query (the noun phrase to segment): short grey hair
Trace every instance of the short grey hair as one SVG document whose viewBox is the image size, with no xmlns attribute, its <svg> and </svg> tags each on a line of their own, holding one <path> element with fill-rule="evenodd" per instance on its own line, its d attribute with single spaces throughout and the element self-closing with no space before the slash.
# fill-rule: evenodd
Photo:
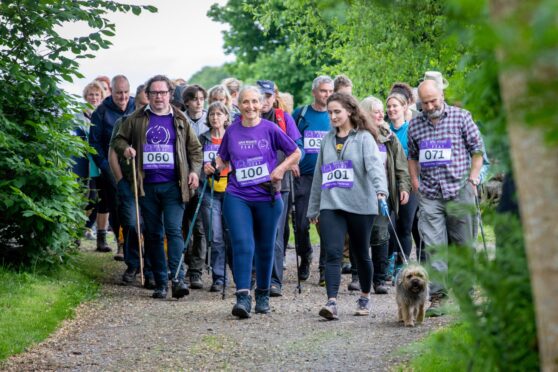
<svg viewBox="0 0 558 372">
<path fill-rule="evenodd" d="M 115 75 L 111 80 L 111 87 L 112 89 L 119 80 L 123 80 L 130 85 L 129 82 L 128 78 L 124 75 L 120 74 L 119 75 Z"/>
<path fill-rule="evenodd" d="M 318 88 L 321 84 L 331 84 L 333 85 L 334 83 L 332 78 L 326 75 L 321 75 L 314 79 L 312 85 L 312 90 L 314 90 Z"/>
<path fill-rule="evenodd" d="M 255 86 L 251 85 L 245 85 L 247 86 L 243 86 L 240 91 L 238 96 L 238 100 L 239 104 L 241 102 L 243 97 L 246 92 L 251 91 L 257 94 L 259 101 L 262 102 L 264 98 L 259 88 Z"/>
</svg>

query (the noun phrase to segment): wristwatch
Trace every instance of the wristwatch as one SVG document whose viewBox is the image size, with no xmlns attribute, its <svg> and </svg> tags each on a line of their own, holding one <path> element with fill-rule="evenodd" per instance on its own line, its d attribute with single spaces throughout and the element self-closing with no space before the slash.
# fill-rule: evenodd
<svg viewBox="0 0 558 372">
<path fill-rule="evenodd" d="M 474 178 L 468 178 L 468 183 L 469 181 L 472 185 L 477 186 L 480 184 L 480 178 L 472 179 Z"/>
</svg>

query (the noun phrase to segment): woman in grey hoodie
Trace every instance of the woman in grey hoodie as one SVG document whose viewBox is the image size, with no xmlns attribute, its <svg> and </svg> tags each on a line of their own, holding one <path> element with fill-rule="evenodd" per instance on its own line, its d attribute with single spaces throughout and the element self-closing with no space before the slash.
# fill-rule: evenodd
<svg viewBox="0 0 558 372">
<path fill-rule="evenodd" d="M 312 223 L 320 223 L 321 248 L 326 251 L 326 263 L 325 272 L 328 301 L 318 314 L 329 320 L 337 319 L 337 296 L 341 278 L 340 269 L 343 253 L 344 236 L 348 232 L 352 251 L 355 256 L 362 294 L 358 300 L 355 315 L 369 315 L 370 311 L 369 297 L 372 279 L 372 269 L 370 255 L 370 236 L 374 218 L 379 213 L 378 200 L 384 200 L 388 195 L 388 190 L 385 172 L 380 153 L 374 137 L 375 131 L 366 115 L 360 110 L 358 101 L 349 94 L 335 93 L 328 98 L 327 107 L 333 129 L 323 138 L 314 174 L 307 216 Z"/>
</svg>

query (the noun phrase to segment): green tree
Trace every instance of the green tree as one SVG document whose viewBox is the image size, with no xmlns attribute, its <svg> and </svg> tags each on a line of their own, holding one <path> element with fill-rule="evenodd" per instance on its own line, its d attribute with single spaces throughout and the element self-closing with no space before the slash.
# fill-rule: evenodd
<svg viewBox="0 0 558 372">
<path fill-rule="evenodd" d="M 230 75 L 227 71 L 226 64 L 221 66 L 205 66 L 200 70 L 195 73 L 187 80 L 189 84 L 197 84 L 207 89 L 219 84 L 223 79 L 228 77 Z"/>
<path fill-rule="evenodd" d="M 153 6 L 135 6 L 100 0 L 86 1 L 54 0 L 37 2 L 29 0 L 11 1 L 0 1 L 0 239 L 1 257 L 4 261 L 12 259 L 18 264 L 31 262 L 53 264 L 63 262 L 71 251 L 84 219 L 82 209 L 83 193 L 70 170 L 72 156 L 83 156 L 88 149 L 85 143 L 70 134 L 77 123 L 75 113 L 84 108 L 77 104 L 76 98 L 59 89 L 57 85 L 64 80 L 71 82 L 74 77 L 83 77 L 79 72 L 79 58 L 93 58 L 92 52 L 112 45 L 106 38 L 114 35 L 115 25 L 105 18 L 107 13 L 119 11 L 140 14 L 141 10 L 156 11 Z M 65 24 L 84 21 L 92 31 L 84 36 L 69 38 L 61 36 L 59 32 Z"/>
</svg>

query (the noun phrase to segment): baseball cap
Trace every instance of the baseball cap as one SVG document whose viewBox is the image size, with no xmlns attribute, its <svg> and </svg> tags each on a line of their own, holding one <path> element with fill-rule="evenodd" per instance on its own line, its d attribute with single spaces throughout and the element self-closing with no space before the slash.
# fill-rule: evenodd
<svg viewBox="0 0 558 372">
<path fill-rule="evenodd" d="M 258 80 L 256 83 L 259 88 L 261 93 L 264 94 L 274 94 L 275 92 L 274 90 L 275 86 L 274 82 L 269 80 Z"/>
</svg>

